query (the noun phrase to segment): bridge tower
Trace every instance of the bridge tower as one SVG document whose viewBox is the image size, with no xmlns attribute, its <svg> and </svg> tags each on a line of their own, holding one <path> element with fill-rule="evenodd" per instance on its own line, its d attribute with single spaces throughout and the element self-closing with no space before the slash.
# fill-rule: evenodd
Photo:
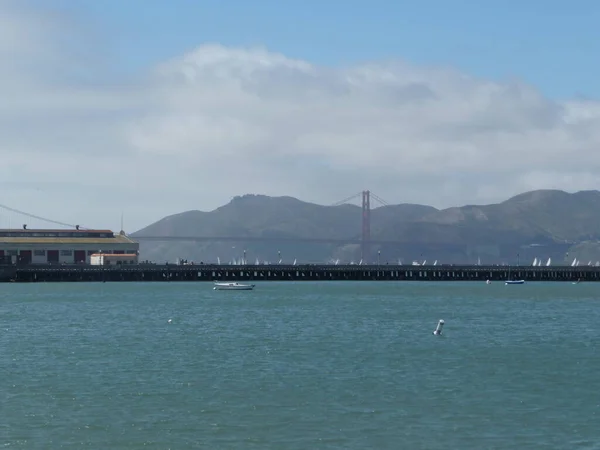
<svg viewBox="0 0 600 450">
<path fill-rule="evenodd" d="M 370 191 L 366 191 L 362 191 L 362 225 L 361 248 L 361 258 L 365 264 L 370 257 L 370 212 L 371 214 L 370 205 Z"/>
</svg>

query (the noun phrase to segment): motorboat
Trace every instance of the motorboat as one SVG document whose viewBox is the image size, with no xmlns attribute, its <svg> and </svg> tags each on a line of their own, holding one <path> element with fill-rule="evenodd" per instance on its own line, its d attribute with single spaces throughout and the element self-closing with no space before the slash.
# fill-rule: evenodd
<svg viewBox="0 0 600 450">
<path fill-rule="evenodd" d="M 508 279 L 506 280 L 505 281 L 505 285 L 517 285 L 524 284 L 525 282 L 525 280 L 517 280 L 511 279 L 511 271 L 509 267 Z"/>
<path fill-rule="evenodd" d="M 235 282 L 215 282 L 213 289 L 216 290 L 251 290 L 256 286 L 253 284 L 243 284 Z"/>
</svg>

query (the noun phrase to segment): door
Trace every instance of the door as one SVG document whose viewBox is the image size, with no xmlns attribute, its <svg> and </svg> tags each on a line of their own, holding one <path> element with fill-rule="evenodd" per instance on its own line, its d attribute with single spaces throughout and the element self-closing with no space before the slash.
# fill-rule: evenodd
<svg viewBox="0 0 600 450">
<path fill-rule="evenodd" d="M 76 264 L 81 263 L 85 263 L 86 261 L 86 251 L 84 250 L 75 250 L 74 253 L 74 261 Z"/>
<path fill-rule="evenodd" d="M 19 258 L 18 260 L 20 264 L 31 264 L 32 260 L 32 251 L 30 250 L 21 250 L 19 253 Z"/>
<path fill-rule="evenodd" d="M 47 261 L 50 263 L 58 263 L 59 261 L 59 251 L 57 250 L 48 250 L 47 253 Z"/>
</svg>

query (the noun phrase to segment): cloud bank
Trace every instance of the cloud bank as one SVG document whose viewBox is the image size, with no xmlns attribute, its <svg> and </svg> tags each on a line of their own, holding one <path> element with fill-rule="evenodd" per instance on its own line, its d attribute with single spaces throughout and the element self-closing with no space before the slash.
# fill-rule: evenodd
<svg viewBox="0 0 600 450">
<path fill-rule="evenodd" d="M 288 195 L 323 204 L 332 203 L 367 188 L 390 203 L 415 202 L 439 207 L 500 201 L 522 191 L 539 188 L 596 189 L 600 183 L 600 103 L 592 100 L 559 102 L 547 98 L 534 87 L 515 80 L 501 82 L 476 78 L 449 68 L 421 67 L 402 61 L 371 62 L 349 67 L 323 67 L 260 48 L 231 48 L 203 42 L 194 51 L 163 62 L 134 78 L 117 75 L 92 55 L 64 44 L 70 37 L 85 41 L 86 35 L 61 17 L 0 6 L 0 183 L 4 195 L 1 204 L 71 223 L 118 228 L 122 211 L 130 232 L 169 214 L 191 209 L 209 210 L 228 202 L 232 196 L 248 193 Z M 23 220 L 0 211 L 0 226 L 7 226 L 7 220 Z"/>
</svg>

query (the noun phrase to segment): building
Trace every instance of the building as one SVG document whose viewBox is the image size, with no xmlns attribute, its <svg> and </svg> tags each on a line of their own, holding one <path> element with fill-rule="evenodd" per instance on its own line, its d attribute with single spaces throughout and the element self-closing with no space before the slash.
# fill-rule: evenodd
<svg viewBox="0 0 600 450">
<path fill-rule="evenodd" d="M 117 265 L 136 264 L 138 261 L 138 254 L 136 253 L 115 254 L 105 253 L 95 253 L 90 256 L 90 265 Z"/>
<path fill-rule="evenodd" d="M 132 254 L 139 255 L 139 244 L 126 236 L 123 231 L 116 235 L 111 230 L 90 230 L 77 228 L 72 230 L 58 229 L 28 229 L 25 224 L 22 229 L 0 229 L 0 260 L 6 263 L 31 264 L 81 264 L 90 263 L 92 254 L 100 253 L 105 254 Z"/>
</svg>

